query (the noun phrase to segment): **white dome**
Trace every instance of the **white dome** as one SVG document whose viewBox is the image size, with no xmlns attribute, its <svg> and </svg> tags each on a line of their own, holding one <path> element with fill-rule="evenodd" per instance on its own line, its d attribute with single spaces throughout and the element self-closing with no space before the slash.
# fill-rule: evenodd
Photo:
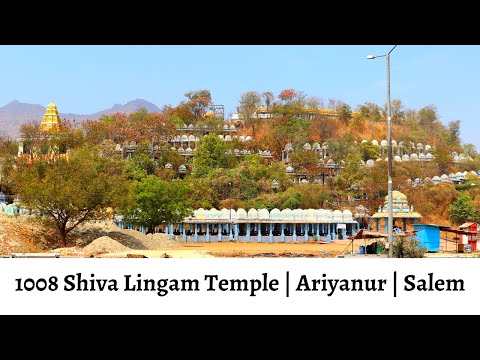
<svg viewBox="0 0 480 360">
<path fill-rule="evenodd" d="M 264 208 L 263 208 L 258 211 L 258 219 L 263 220 L 269 220 L 270 218 L 270 214 L 268 210 Z"/>
<path fill-rule="evenodd" d="M 431 150 L 432 146 L 431 148 L 431 145 L 427 145 L 429 144 L 425 145 L 425 151 L 427 151 Z"/>
<path fill-rule="evenodd" d="M 392 140 L 392 147 L 398 147 L 398 145 L 396 141 L 397 140 Z"/>
<path fill-rule="evenodd" d="M 250 209 L 249 210 L 247 215 L 248 219 L 258 219 L 258 211 L 256 209 L 252 208 Z"/>
<path fill-rule="evenodd" d="M 419 150 L 423 150 L 423 148 L 424 148 L 422 143 L 418 143 L 416 146 L 417 149 Z"/>
<path fill-rule="evenodd" d="M 312 147 L 309 143 L 305 143 L 303 146 L 303 150 L 308 151 L 312 149 Z"/>
<path fill-rule="evenodd" d="M 343 211 L 343 220 L 346 221 L 353 221 L 353 219 L 352 212 L 349 210 L 347 209 Z"/>
<path fill-rule="evenodd" d="M 410 159 L 413 160 L 418 160 L 418 155 L 416 153 L 412 153 L 410 156 Z"/>
<path fill-rule="evenodd" d="M 281 211 L 281 215 L 282 219 L 286 220 L 293 219 L 293 213 L 291 209 L 287 208 L 288 209 L 284 209 Z"/>
<path fill-rule="evenodd" d="M 295 220 L 304 220 L 305 218 L 305 214 L 303 210 L 301 209 L 294 209 L 293 211 L 293 215 Z"/>
<path fill-rule="evenodd" d="M 210 219 L 220 219 L 221 217 L 221 212 L 215 208 L 211 208 L 208 213 L 209 220 Z"/>
<path fill-rule="evenodd" d="M 381 158 L 379 158 L 375 160 L 376 162 L 383 161 L 383 159 Z"/>
<path fill-rule="evenodd" d="M 443 181 L 448 181 L 449 179 L 448 175 L 444 174 L 440 176 L 442 182 Z"/>
<path fill-rule="evenodd" d="M 378 141 L 374 139 L 373 141 L 372 139 L 372 145 L 379 146 Z"/>
<path fill-rule="evenodd" d="M 389 146 L 388 145 L 388 144 L 387 140 L 382 140 L 380 144 L 380 146 L 385 147 Z"/>
<path fill-rule="evenodd" d="M 275 208 L 270 211 L 270 215 L 269 215 L 271 220 L 281 220 L 282 218 L 282 214 L 280 210 L 276 208 Z"/>
<path fill-rule="evenodd" d="M 236 218 L 239 219 L 247 219 L 247 213 L 245 209 L 241 208 L 239 208 L 236 213 Z"/>
<path fill-rule="evenodd" d="M 315 209 L 309 209 L 304 211 L 305 215 L 305 219 L 308 220 L 316 220 L 317 214 Z"/>
<path fill-rule="evenodd" d="M 246 136 L 245 139 L 246 143 L 247 142 L 252 140 L 252 137 L 250 136 Z"/>
<path fill-rule="evenodd" d="M 191 141 L 195 141 L 196 140 L 194 135 L 189 135 L 188 140 Z"/>
<path fill-rule="evenodd" d="M 408 161 L 410 160 L 410 156 L 408 154 L 404 154 L 402 157 L 402 161 Z"/>
<path fill-rule="evenodd" d="M 333 219 L 333 211 L 331 210 L 326 210 L 325 216 L 326 216 L 327 221 L 332 221 Z"/>
<path fill-rule="evenodd" d="M 366 165 L 370 167 L 373 167 L 374 165 L 374 160 L 370 159 L 368 161 L 367 159 Z"/>
<path fill-rule="evenodd" d="M 206 213 L 204 209 L 202 208 L 200 208 L 194 211 L 194 217 L 198 219 L 205 219 L 206 217 Z"/>
<path fill-rule="evenodd" d="M 316 213 L 317 217 L 317 221 L 318 220 L 326 221 L 327 219 L 327 210 L 322 209 L 318 209 Z"/>
<path fill-rule="evenodd" d="M 294 171 L 293 167 L 289 166 L 286 168 L 286 173 L 293 173 Z"/>
<path fill-rule="evenodd" d="M 432 178 L 432 182 L 436 184 L 437 183 L 441 182 L 442 179 L 438 176 L 437 175 Z"/>
<path fill-rule="evenodd" d="M 230 210 L 225 208 L 222 208 L 221 211 L 221 218 L 224 219 L 230 219 Z"/>
<path fill-rule="evenodd" d="M 219 134 L 218 137 L 219 139 L 224 140 L 224 136 L 221 134 Z"/>
<path fill-rule="evenodd" d="M 421 153 L 420 153 L 418 158 L 421 160 L 425 160 L 426 158 L 425 154 Z"/>
<path fill-rule="evenodd" d="M 224 130 L 229 130 L 229 127 L 226 123 L 223 127 Z"/>
<path fill-rule="evenodd" d="M 333 221 L 339 221 L 339 222 L 343 221 L 343 216 L 341 211 L 339 210 L 334 210 L 333 213 Z"/>
<path fill-rule="evenodd" d="M 431 153 L 427 153 L 426 155 L 426 159 L 429 160 L 430 160 L 434 157 L 433 156 Z"/>
<path fill-rule="evenodd" d="M 395 160 L 393 161 L 402 161 L 402 158 L 400 156 L 396 155 L 395 155 L 393 159 Z"/>
<path fill-rule="evenodd" d="M 367 143 L 368 141 L 364 139 L 364 140 L 361 141 L 361 144 Z"/>
<path fill-rule="evenodd" d="M 318 142 L 314 142 L 316 143 L 313 143 L 312 148 L 314 150 L 321 150 L 321 146 Z"/>
<path fill-rule="evenodd" d="M 188 141 L 188 136 L 186 135 L 182 135 L 180 140 L 183 142 L 184 141 Z"/>
<path fill-rule="evenodd" d="M 230 128 L 232 130 L 236 130 L 236 129 L 235 125 L 231 125 Z"/>
<path fill-rule="evenodd" d="M 231 142 L 232 141 L 232 137 L 230 135 L 226 135 L 224 139 L 226 142 Z"/>
<path fill-rule="evenodd" d="M 245 140 L 245 136 L 241 135 L 239 138 L 240 143 L 241 142 L 244 142 Z"/>
</svg>

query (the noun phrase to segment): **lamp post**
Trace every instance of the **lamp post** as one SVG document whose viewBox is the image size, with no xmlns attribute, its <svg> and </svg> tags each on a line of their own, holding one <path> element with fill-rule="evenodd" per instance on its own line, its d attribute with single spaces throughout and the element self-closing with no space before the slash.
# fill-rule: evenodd
<svg viewBox="0 0 480 360">
<path fill-rule="evenodd" d="M 374 59 L 380 57 L 386 57 L 387 77 L 387 114 L 388 140 L 388 231 L 389 253 L 389 257 L 392 258 L 393 256 L 393 201 L 392 190 L 393 186 L 392 179 L 392 144 L 391 121 L 391 110 L 390 87 L 390 54 L 397 46 L 396 44 L 387 54 L 381 55 L 368 55 L 366 59 Z"/>
</svg>

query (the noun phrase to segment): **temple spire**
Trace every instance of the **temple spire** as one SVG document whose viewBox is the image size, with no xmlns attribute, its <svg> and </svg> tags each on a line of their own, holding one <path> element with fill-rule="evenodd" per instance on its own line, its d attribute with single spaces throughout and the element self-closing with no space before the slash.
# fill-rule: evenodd
<svg viewBox="0 0 480 360">
<path fill-rule="evenodd" d="M 59 127 L 61 123 L 57 107 L 52 101 L 46 106 L 46 111 L 41 124 L 41 129 L 47 131 L 58 130 Z"/>
</svg>

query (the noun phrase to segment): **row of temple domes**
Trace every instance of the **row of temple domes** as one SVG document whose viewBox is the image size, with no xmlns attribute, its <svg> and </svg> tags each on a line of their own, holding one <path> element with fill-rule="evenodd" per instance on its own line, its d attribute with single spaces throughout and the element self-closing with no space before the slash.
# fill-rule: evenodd
<svg viewBox="0 0 480 360">
<path fill-rule="evenodd" d="M 447 174 L 443 174 L 440 176 L 436 175 L 431 178 L 427 177 L 423 179 L 417 178 L 413 180 L 408 178 L 407 182 L 413 185 L 421 185 L 425 183 L 431 181 L 434 185 L 442 182 L 447 183 L 452 183 L 461 182 L 466 180 L 467 175 L 475 176 L 479 176 L 480 170 L 478 172 L 472 171 L 468 172 L 468 171 Z"/>
<path fill-rule="evenodd" d="M 206 125 L 202 126 L 190 124 L 189 125 L 183 124 L 184 125 L 179 125 L 175 128 L 178 130 L 182 129 L 185 130 L 217 130 L 216 128 Z M 223 126 L 223 130 L 226 131 L 236 131 L 236 127 L 233 124 L 229 126 L 230 125 L 226 124 Z"/>
<path fill-rule="evenodd" d="M 225 209 L 218 210 L 214 208 L 207 210 L 201 208 L 194 211 L 193 217 L 196 219 L 216 219 L 233 220 L 237 219 L 254 220 L 311 220 L 316 221 L 320 220 L 327 221 L 353 221 L 352 212 L 346 209 L 342 211 L 338 210 L 312 209 L 302 210 L 304 209 L 288 209 L 280 210 L 276 208 L 270 211 L 266 208 L 257 210 L 253 208 L 247 211 L 241 207 L 237 210 L 231 209 Z"/>
</svg>

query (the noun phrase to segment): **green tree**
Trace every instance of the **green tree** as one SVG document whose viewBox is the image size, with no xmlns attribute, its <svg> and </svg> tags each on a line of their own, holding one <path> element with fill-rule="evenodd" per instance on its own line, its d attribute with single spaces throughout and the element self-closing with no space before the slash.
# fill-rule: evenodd
<svg viewBox="0 0 480 360">
<path fill-rule="evenodd" d="M 338 107 L 336 108 L 338 116 L 338 117 L 342 122 L 347 123 L 352 117 L 352 111 L 350 105 L 346 104 L 347 103 L 343 103 Z"/>
<path fill-rule="evenodd" d="M 203 137 L 198 148 L 197 147 L 196 155 L 193 162 L 193 165 L 196 169 L 196 175 L 200 177 L 206 176 L 212 169 L 220 167 L 228 167 L 233 160 L 233 156 L 226 153 L 228 149 L 224 141 L 218 138 L 214 133 Z"/>
<path fill-rule="evenodd" d="M 379 147 L 374 145 L 370 142 L 360 143 L 360 151 L 361 157 L 365 162 L 370 159 L 376 160 L 376 159 L 380 157 L 380 151 Z"/>
<path fill-rule="evenodd" d="M 463 150 L 466 155 L 471 157 L 474 158 L 477 156 L 477 150 L 475 145 L 473 144 L 468 143 L 463 145 Z"/>
<path fill-rule="evenodd" d="M 189 216 L 192 212 L 188 198 L 189 188 L 187 184 L 182 180 L 166 181 L 159 180 L 156 176 L 149 176 L 135 184 L 133 200 L 132 204 L 124 208 L 123 212 L 124 220 L 129 223 L 133 223 L 147 227 L 151 230 L 163 223 L 169 224 L 182 221 L 184 217 Z"/>
<path fill-rule="evenodd" d="M 104 218 L 106 208 L 119 206 L 128 199 L 129 187 L 123 175 L 122 163 L 111 159 L 101 157 L 97 154 L 85 149 L 82 149 L 73 153 L 70 159 L 59 158 L 54 162 L 36 161 L 32 165 L 24 164 L 19 167 L 16 174 L 16 192 L 20 196 L 22 205 L 35 211 L 51 226 L 57 229 L 61 238 L 61 246 L 66 246 L 68 234 L 79 225 L 88 220 L 98 220 Z"/>
<path fill-rule="evenodd" d="M 380 122 L 382 118 L 381 109 L 379 106 L 371 102 L 367 102 L 361 105 L 358 105 L 356 111 L 361 113 L 363 117 L 368 119 L 371 121 L 376 122 Z"/>
<path fill-rule="evenodd" d="M 361 159 L 359 155 L 355 153 L 351 153 L 346 156 L 345 160 L 344 168 L 340 172 L 338 176 L 334 179 L 336 193 L 340 201 L 340 204 L 344 197 L 349 200 L 353 197 L 359 195 L 363 193 L 364 181 L 364 177 L 363 173 L 360 168 L 360 161 Z"/>
<path fill-rule="evenodd" d="M 458 195 L 456 200 L 448 207 L 450 215 L 450 219 L 453 223 L 459 225 L 471 221 L 476 222 L 480 220 L 479 212 L 477 210 L 473 200 L 469 194 L 461 192 Z"/>
<path fill-rule="evenodd" d="M 430 126 L 438 122 L 438 111 L 435 105 L 429 105 L 420 109 L 417 114 L 418 120 L 420 125 L 425 126 Z"/>
</svg>

